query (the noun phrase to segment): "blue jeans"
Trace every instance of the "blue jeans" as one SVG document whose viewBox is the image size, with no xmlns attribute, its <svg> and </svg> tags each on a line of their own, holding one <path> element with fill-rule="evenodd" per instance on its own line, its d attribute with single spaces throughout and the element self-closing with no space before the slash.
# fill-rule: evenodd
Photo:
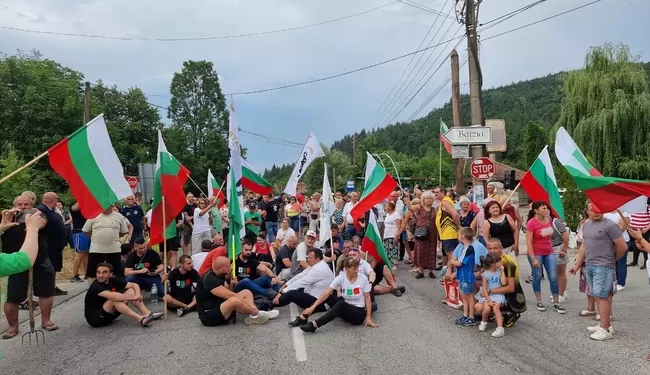
<svg viewBox="0 0 650 375">
<path fill-rule="evenodd" d="M 616 263 L 616 274 L 617 284 L 621 286 L 626 286 L 627 270 L 627 255 L 628 251 L 632 250 L 634 246 L 634 241 L 627 242 L 627 249 L 625 253 Z"/>
<path fill-rule="evenodd" d="M 299 216 L 289 217 L 290 223 L 289 221 L 291 229 L 293 229 L 297 236 L 298 234 L 299 236 L 299 227 L 300 221 Z"/>
<path fill-rule="evenodd" d="M 347 224 L 345 228 L 345 240 L 347 240 L 351 241 L 353 237 L 357 235 L 356 229 L 354 225 L 350 224 Z"/>
<path fill-rule="evenodd" d="M 559 294 L 559 288 L 557 278 L 557 271 L 556 254 L 551 254 L 549 255 L 539 256 L 535 256 L 535 257 L 543 267 L 546 271 L 546 275 L 547 275 L 550 286 L 551 294 L 555 296 Z M 543 272 L 542 267 L 536 268 L 533 267 L 533 280 L 532 284 L 534 293 L 541 293 L 541 281 Z"/>
<path fill-rule="evenodd" d="M 266 222 L 265 224 L 269 242 L 272 243 L 274 242 L 278 231 L 278 223 L 276 222 Z"/>
<path fill-rule="evenodd" d="M 158 297 L 164 297 L 164 291 L 162 283 L 160 276 L 150 276 L 134 275 L 130 275 L 126 277 L 126 281 L 138 284 L 141 289 L 146 290 L 150 290 L 154 284 L 156 285 Z"/>
<path fill-rule="evenodd" d="M 587 265 L 585 268 L 585 272 L 586 280 L 591 296 L 602 299 L 606 299 L 611 295 L 613 295 L 615 286 L 614 284 L 615 272 L 615 268 L 612 268 L 603 266 Z"/>
<path fill-rule="evenodd" d="M 277 292 L 280 288 L 279 284 L 272 285 L 272 280 L 268 275 L 264 275 L 253 280 L 247 278 L 240 281 L 235 285 L 234 290 L 237 293 L 243 290 L 247 290 L 251 291 L 255 295 L 260 295 L 270 297 L 267 289 L 271 288 Z"/>
</svg>

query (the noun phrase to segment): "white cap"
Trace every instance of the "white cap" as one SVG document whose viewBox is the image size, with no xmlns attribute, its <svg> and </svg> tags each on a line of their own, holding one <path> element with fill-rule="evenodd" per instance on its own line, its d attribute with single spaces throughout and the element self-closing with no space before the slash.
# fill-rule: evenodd
<svg viewBox="0 0 650 375">
<path fill-rule="evenodd" d="M 316 238 L 317 236 L 315 231 L 311 230 L 309 230 L 308 232 L 307 230 L 306 236 L 310 236 Z"/>
</svg>

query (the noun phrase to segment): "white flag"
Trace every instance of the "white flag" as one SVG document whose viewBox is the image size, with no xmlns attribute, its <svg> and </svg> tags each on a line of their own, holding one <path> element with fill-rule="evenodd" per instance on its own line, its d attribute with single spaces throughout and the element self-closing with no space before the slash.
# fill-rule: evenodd
<svg viewBox="0 0 650 375">
<path fill-rule="evenodd" d="M 228 216 L 231 223 L 231 228 L 236 228 L 238 225 L 240 229 L 240 238 L 245 236 L 244 216 L 243 207 L 243 193 L 242 182 L 241 151 L 238 133 L 238 127 L 234 105 L 231 105 L 231 109 L 229 121 L 229 138 L 228 140 L 230 153 L 229 168 L 230 168 L 227 183 L 227 197 L 229 205 L 229 212 Z M 231 232 L 231 235 L 235 234 Z"/>
<path fill-rule="evenodd" d="M 322 248 L 327 240 L 331 240 L 331 217 L 335 209 L 335 204 L 328 177 L 328 171 L 327 164 L 324 164 L 324 176 L 322 193 L 320 215 L 320 231 L 318 247 Z"/>
<path fill-rule="evenodd" d="M 313 133 L 310 133 L 308 139 L 298 160 L 295 165 L 292 173 L 284 190 L 285 193 L 291 196 L 295 196 L 298 182 L 303 175 L 310 164 L 314 159 L 325 156 L 325 154 L 320 144 Z"/>
</svg>

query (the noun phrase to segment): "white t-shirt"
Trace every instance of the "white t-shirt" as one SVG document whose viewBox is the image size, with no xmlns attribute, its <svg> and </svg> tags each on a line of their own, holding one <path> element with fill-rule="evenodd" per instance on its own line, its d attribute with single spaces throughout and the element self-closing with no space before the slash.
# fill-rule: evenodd
<svg viewBox="0 0 650 375">
<path fill-rule="evenodd" d="M 151 227 L 152 213 L 152 209 L 149 209 L 145 215 L 147 221 L 147 225 L 150 227 Z"/>
<path fill-rule="evenodd" d="M 344 207 L 343 211 L 343 215 L 346 219 L 347 224 L 350 225 L 354 223 L 354 220 L 350 214 L 350 213 L 354 206 L 352 203 L 353 202 L 347 202 Z"/>
<path fill-rule="evenodd" d="M 207 211 L 203 216 L 199 216 L 201 209 L 199 208 L 195 208 L 193 218 L 193 232 L 200 233 L 205 232 L 209 232 L 211 229 L 209 221 L 210 211 Z"/>
<path fill-rule="evenodd" d="M 606 219 L 607 219 L 617 224 L 618 225 L 621 220 L 620 214 L 616 213 L 607 213 L 603 215 Z M 628 234 L 627 230 L 622 232 L 624 241 L 629 243 L 630 239 L 629 234 Z M 628 219 L 629 219 L 631 215 L 629 213 L 623 212 L 622 211 L 623 216 Z"/>
<path fill-rule="evenodd" d="M 402 199 L 399 199 L 395 204 L 395 212 L 397 212 L 400 216 L 401 219 L 404 215 L 406 211 L 406 207 Z"/>
<path fill-rule="evenodd" d="M 282 246 L 286 245 L 287 241 L 291 236 L 295 236 L 295 232 L 292 228 L 288 228 L 285 232 L 285 230 L 281 228 L 277 231 L 276 238 L 277 239 L 281 242 L 281 246 Z"/>
<path fill-rule="evenodd" d="M 127 222 L 126 218 L 119 213 L 115 212 L 108 215 L 103 213 L 93 219 L 87 220 L 83 227 L 82 232 L 91 233 L 91 243 L 89 253 L 97 253 L 108 254 L 121 252 L 120 234 L 128 232 Z"/>
<path fill-rule="evenodd" d="M 377 210 L 377 222 L 384 222 L 386 215 L 387 215 L 384 206 L 384 201 L 381 202 L 374 206 Z"/>
<path fill-rule="evenodd" d="M 345 271 L 343 271 L 334 279 L 329 287 L 335 290 L 340 286 L 342 295 L 344 301 L 356 307 L 365 308 L 365 293 L 370 293 L 371 287 L 366 276 L 360 273 L 357 275 L 357 279 L 353 284 L 348 280 Z"/>
<path fill-rule="evenodd" d="M 387 215 L 384 222 L 384 239 L 389 239 L 394 238 L 397 233 L 398 228 L 397 227 L 397 220 L 401 220 L 401 216 L 396 210 L 392 213 Z"/>
<path fill-rule="evenodd" d="M 370 272 L 374 271 L 371 265 L 366 260 L 362 259 L 361 259 L 359 263 L 359 274 L 360 274 L 364 275 L 369 281 L 369 278 Z"/>
</svg>

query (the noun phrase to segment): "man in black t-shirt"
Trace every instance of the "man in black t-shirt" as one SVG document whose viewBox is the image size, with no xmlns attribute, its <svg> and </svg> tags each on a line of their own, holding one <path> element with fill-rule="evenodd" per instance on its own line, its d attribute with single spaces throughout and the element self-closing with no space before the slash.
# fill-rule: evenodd
<svg viewBox="0 0 650 375">
<path fill-rule="evenodd" d="M 175 309 L 180 317 L 191 311 L 195 311 L 196 303 L 195 293 L 193 290 L 193 284 L 198 282 L 199 278 L 198 272 L 193 267 L 192 257 L 188 255 L 182 255 L 179 260 L 179 266 L 171 271 L 167 277 L 170 287 L 170 292 L 163 297 L 167 302 L 168 309 L 174 311 Z"/>
<path fill-rule="evenodd" d="M 286 244 L 279 249 L 275 261 L 275 270 L 280 280 L 288 280 L 291 275 L 291 260 L 294 252 L 298 244 L 298 238 L 295 236 L 290 236 L 287 240 Z"/>
<path fill-rule="evenodd" d="M 137 284 L 117 279 L 112 276 L 112 265 L 108 263 L 101 263 L 97 265 L 96 278 L 89 288 L 86 294 L 84 312 L 85 318 L 89 325 L 93 327 L 100 327 L 109 325 L 118 317 L 122 314 L 130 317 L 139 322 L 142 327 L 148 326 L 152 321 L 160 318 L 164 313 L 149 311 L 143 302 L 143 298 L 140 292 L 140 288 Z M 140 313 L 139 315 L 129 307 L 127 303 L 131 303 Z"/>
<path fill-rule="evenodd" d="M 196 200 L 193 194 L 191 192 L 186 194 L 186 204 L 182 212 L 184 216 L 184 222 L 181 239 L 182 247 L 184 254 L 191 254 L 191 248 L 190 248 L 193 226 L 193 221 L 194 211 L 197 206 Z"/>
<path fill-rule="evenodd" d="M 133 246 L 133 251 L 128 256 L 126 260 L 125 269 L 124 273 L 126 277 L 126 281 L 138 284 L 142 288 L 146 290 L 150 290 L 154 284 L 157 289 L 157 294 L 160 298 L 164 296 L 164 291 L 160 274 L 165 270 L 161 259 L 158 253 L 149 247 L 148 243 L 141 237 L 135 239 Z"/>
<path fill-rule="evenodd" d="M 252 254 L 252 244 L 247 241 L 242 241 L 242 250 L 235 260 L 235 274 L 237 281 L 233 291 L 237 292 L 246 289 L 251 291 L 255 295 L 259 295 L 264 296 L 270 299 L 274 298 L 281 286 L 280 282 L 271 270 L 267 267 L 259 262 Z"/>
<path fill-rule="evenodd" d="M 125 199 L 125 206 L 121 208 L 121 213 L 128 221 L 134 227 L 130 238 L 137 238 L 143 236 L 144 218 L 144 213 L 141 206 L 136 203 L 134 196 L 130 196 Z"/>
<path fill-rule="evenodd" d="M 35 207 L 44 214 L 47 220 L 46 226 L 39 232 L 44 235 L 46 239 L 49 258 L 54 268 L 55 272 L 61 272 L 63 265 L 63 251 L 67 242 L 67 234 L 63 218 L 59 213 L 55 211 L 57 203 L 59 199 L 57 194 L 53 192 L 48 192 L 43 195 L 42 203 Z M 54 295 L 66 295 L 69 293 L 55 286 Z"/>
<path fill-rule="evenodd" d="M 72 219 L 72 234 L 73 246 L 75 253 L 73 264 L 73 272 L 74 276 L 70 279 L 71 283 L 83 282 L 79 275 L 80 270 L 82 263 L 86 272 L 87 270 L 88 253 L 90 246 L 90 238 L 82 232 L 82 229 L 87 220 L 81 212 L 79 203 L 75 200 L 73 200 L 70 209 L 70 215 Z"/>
<path fill-rule="evenodd" d="M 259 204 L 258 208 L 263 211 L 263 215 L 265 222 L 265 226 L 268 237 L 269 243 L 273 243 L 277 234 L 278 230 L 278 216 L 280 211 L 281 205 L 279 201 L 274 199 L 273 194 L 269 194 L 266 196 L 264 196 L 263 201 Z"/>
<path fill-rule="evenodd" d="M 201 277 L 197 285 L 196 295 L 197 309 L 201 323 L 206 326 L 217 326 L 226 324 L 236 313 L 249 315 L 245 320 L 245 324 L 264 324 L 270 319 L 275 319 L 280 314 L 276 309 L 268 312 L 258 310 L 254 302 L 252 293 L 248 290 L 244 290 L 237 293 L 232 292 L 233 285 L 237 282 L 227 283 L 226 279 L 232 272 L 231 263 L 229 259 L 225 257 L 218 257 L 214 262 L 211 270 Z"/>
</svg>

